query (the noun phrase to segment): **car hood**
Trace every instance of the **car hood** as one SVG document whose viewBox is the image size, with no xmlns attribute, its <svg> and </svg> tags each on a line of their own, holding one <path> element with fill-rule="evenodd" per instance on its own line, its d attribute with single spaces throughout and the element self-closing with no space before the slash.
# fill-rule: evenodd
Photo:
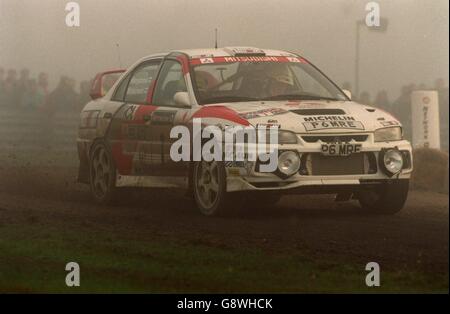
<svg viewBox="0 0 450 314">
<path fill-rule="evenodd" d="M 250 124 L 256 127 L 258 125 L 279 125 L 281 129 L 290 130 L 296 133 L 329 133 L 370 132 L 380 128 L 392 126 L 401 126 L 399 121 L 390 114 L 380 109 L 350 101 L 260 101 L 258 102 L 239 102 L 211 105 L 207 105 L 208 109 L 213 109 L 213 107 L 225 107 L 232 110 L 241 118 L 246 120 Z"/>
</svg>

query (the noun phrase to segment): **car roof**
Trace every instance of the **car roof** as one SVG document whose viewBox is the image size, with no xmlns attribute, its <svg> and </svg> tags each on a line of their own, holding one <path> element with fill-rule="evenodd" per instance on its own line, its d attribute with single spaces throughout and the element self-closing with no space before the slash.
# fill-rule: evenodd
<svg viewBox="0 0 450 314">
<path fill-rule="evenodd" d="M 162 57 L 167 55 L 171 53 L 182 53 L 188 55 L 188 57 L 192 59 L 196 58 L 209 57 L 224 57 L 240 55 L 240 56 L 247 55 L 254 55 L 263 54 L 267 56 L 298 56 L 294 53 L 282 50 L 264 49 L 253 47 L 243 47 L 239 46 L 239 47 L 208 48 L 202 49 L 190 49 L 174 50 L 170 52 L 154 54 L 148 56 L 142 59 L 148 59 L 158 57 Z"/>
</svg>

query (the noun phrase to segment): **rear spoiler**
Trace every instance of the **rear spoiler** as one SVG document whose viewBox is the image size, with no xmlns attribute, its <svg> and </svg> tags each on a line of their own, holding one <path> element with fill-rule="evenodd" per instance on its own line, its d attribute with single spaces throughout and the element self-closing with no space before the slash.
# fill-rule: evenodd
<svg viewBox="0 0 450 314">
<path fill-rule="evenodd" d="M 112 70 L 98 73 L 95 77 L 92 83 L 89 96 L 94 100 L 102 97 L 108 92 L 104 90 L 104 77 L 108 75 L 115 74 L 123 73 L 127 70 L 125 69 L 115 69 L 117 70 Z"/>
</svg>

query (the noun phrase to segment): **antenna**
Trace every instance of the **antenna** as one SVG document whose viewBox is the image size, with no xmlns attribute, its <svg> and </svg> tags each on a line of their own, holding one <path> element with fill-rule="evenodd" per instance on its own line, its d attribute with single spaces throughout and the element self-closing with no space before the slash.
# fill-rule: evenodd
<svg viewBox="0 0 450 314">
<path fill-rule="evenodd" d="M 122 68 L 122 65 L 120 51 L 120 47 L 119 43 L 116 43 L 116 46 L 118 58 L 120 68 Z"/>
<path fill-rule="evenodd" d="M 215 28 L 215 49 L 219 48 L 218 47 L 218 30 L 219 29 Z"/>
</svg>

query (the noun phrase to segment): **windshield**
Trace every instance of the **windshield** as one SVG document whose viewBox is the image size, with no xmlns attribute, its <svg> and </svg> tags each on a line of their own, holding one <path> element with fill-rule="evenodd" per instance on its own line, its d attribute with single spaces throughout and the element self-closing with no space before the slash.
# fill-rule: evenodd
<svg viewBox="0 0 450 314">
<path fill-rule="evenodd" d="M 199 104 L 208 104 L 224 102 L 231 102 L 261 100 L 347 100 L 346 96 L 328 79 L 304 59 L 295 57 L 217 57 L 213 58 L 204 58 L 192 59 L 194 90 Z"/>
</svg>

